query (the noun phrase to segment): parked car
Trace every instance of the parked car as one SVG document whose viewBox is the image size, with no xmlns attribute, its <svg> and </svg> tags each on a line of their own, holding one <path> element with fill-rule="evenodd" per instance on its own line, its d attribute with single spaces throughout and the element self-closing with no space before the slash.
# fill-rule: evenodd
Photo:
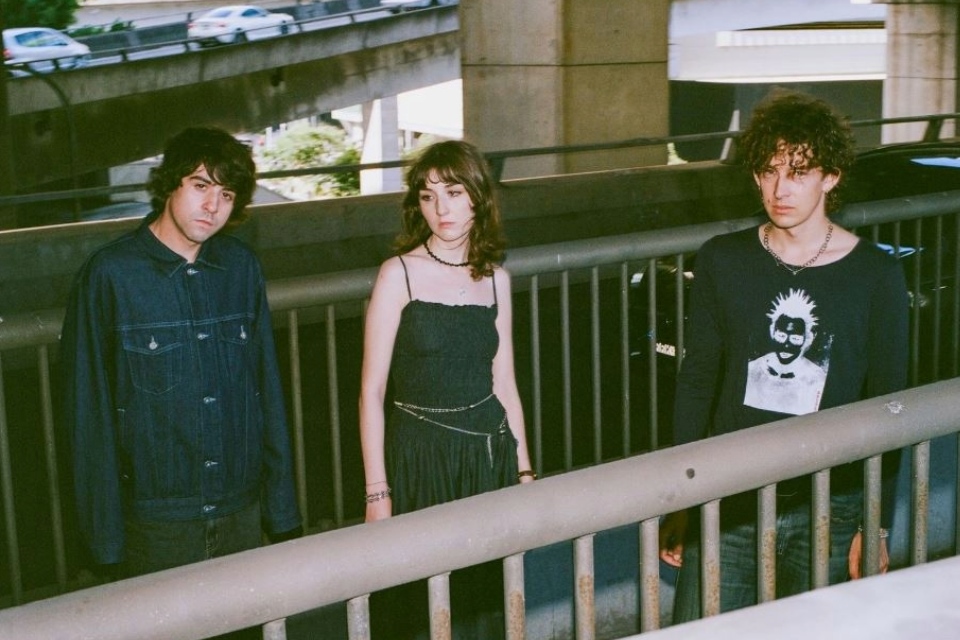
<svg viewBox="0 0 960 640">
<path fill-rule="evenodd" d="M 83 44 L 56 30 L 42 27 L 5 28 L 2 33 L 4 52 L 4 62 L 8 69 L 15 69 L 19 66 L 25 66 L 37 72 L 47 72 L 59 69 L 70 69 L 87 65 L 91 58 L 90 48 Z"/>
<path fill-rule="evenodd" d="M 416 9 L 457 4 L 458 0 L 380 0 L 380 6 L 386 8 L 392 13 L 399 13 L 402 11 L 407 11 Z"/>
<path fill-rule="evenodd" d="M 231 5 L 213 9 L 205 13 L 198 18 L 188 23 L 188 37 L 197 41 L 200 46 L 235 43 L 287 34 L 295 21 L 292 15 L 281 13 L 274 13 L 253 5 Z"/>
</svg>

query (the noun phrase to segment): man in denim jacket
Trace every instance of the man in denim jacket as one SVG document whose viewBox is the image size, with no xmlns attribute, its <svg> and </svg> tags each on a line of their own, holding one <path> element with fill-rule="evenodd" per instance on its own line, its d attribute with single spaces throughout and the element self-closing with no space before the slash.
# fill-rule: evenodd
<svg viewBox="0 0 960 640">
<path fill-rule="evenodd" d="M 65 374 L 64 415 L 72 443 L 74 482 L 81 534 L 96 564 L 118 566 L 122 576 L 139 575 L 260 546 L 263 529 L 273 541 L 298 536 L 302 528 L 294 493 L 288 431 L 262 271 L 249 247 L 220 230 L 240 222 L 255 189 L 255 167 L 248 147 L 218 128 L 189 128 L 173 138 L 150 178 L 153 212 L 138 229 L 97 250 L 80 270 L 70 297 L 61 340 L 61 357 Z"/>
</svg>

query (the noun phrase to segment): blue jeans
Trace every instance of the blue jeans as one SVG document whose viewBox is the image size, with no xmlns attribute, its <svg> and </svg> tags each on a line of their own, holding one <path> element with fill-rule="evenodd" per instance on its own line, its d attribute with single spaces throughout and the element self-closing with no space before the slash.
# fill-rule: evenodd
<svg viewBox="0 0 960 640">
<path fill-rule="evenodd" d="M 720 610 L 725 612 L 756 604 L 758 600 L 757 583 L 757 535 L 755 518 L 748 518 L 726 524 L 722 518 L 720 537 Z M 776 520 L 776 597 L 780 598 L 810 590 L 811 584 L 811 506 L 806 500 L 779 508 Z M 830 585 L 845 581 L 849 578 L 847 560 L 850 543 L 860 523 L 862 508 L 862 494 L 857 493 L 831 497 L 829 577 Z M 700 599 L 700 547 L 698 527 L 692 527 L 684 546 L 683 564 L 678 577 L 674 607 L 674 623 L 697 619 L 701 616 Z"/>
<path fill-rule="evenodd" d="M 205 560 L 259 547 L 261 543 L 261 524 L 259 503 L 255 503 L 237 512 L 215 518 L 198 520 L 152 522 L 129 517 L 125 520 L 126 544 L 124 561 L 121 569 L 123 577 L 132 577 Z"/>
</svg>

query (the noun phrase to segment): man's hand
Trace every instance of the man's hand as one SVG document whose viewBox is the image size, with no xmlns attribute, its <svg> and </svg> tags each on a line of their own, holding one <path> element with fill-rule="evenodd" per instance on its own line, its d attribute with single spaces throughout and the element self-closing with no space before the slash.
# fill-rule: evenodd
<svg viewBox="0 0 960 640">
<path fill-rule="evenodd" d="M 848 554 L 848 569 L 850 578 L 855 580 L 862 577 L 861 565 L 862 553 L 862 533 L 858 531 L 851 540 L 850 548 Z M 887 539 L 884 537 L 880 537 L 880 573 L 886 573 L 889 567 L 889 556 L 887 546 Z"/>
<path fill-rule="evenodd" d="M 669 514 L 660 522 L 659 534 L 660 559 L 669 565 L 678 568 L 682 566 L 683 544 L 688 524 L 688 512 L 684 510 Z"/>
</svg>

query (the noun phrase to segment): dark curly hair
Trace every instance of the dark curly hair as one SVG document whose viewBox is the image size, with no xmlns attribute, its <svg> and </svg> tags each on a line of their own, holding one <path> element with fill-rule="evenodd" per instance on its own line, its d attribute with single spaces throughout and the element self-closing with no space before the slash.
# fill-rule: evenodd
<svg viewBox="0 0 960 640">
<path fill-rule="evenodd" d="M 223 130 L 212 127 L 193 127 L 183 130 L 168 141 L 161 164 L 151 170 L 148 185 L 153 210 L 151 217 L 155 218 L 163 211 L 170 196 L 182 184 L 182 179 L 203 166 L 214 181 L 232 190 L 235 194 L 232 211 L 226 226 L 231 227 L 241 224 L 247 217 L 246 207 L 251 202 L 256 184 L 256 170 L 251 148 Z"/>
<path fill-rule="evenodd" d="M 741 161 L 753 175 L 758 175 L 768 166 L 772 157 L 782 151 L 791 156 L 799 154 L 805 157 L 807 168 L 819 168 L 824 173 L 842 177 L 852 163 L 854 156 L 854 140 L 848 121 L 824 101 L 798 92 L 774 90 L 755 107 L 750 123 L 737 140 L 737 152 Z M 827 194 L 826 205 L 828 212 L 836 211 L 840 203 L 840 190 L 835 188 Z"/>
<path fill-rule="evenodd" d="M 419 193 L 425 186 L 432 172 L 443 184 L 462 184 L 469 197 L 475 215 L 468 237 L 469 245 L 467 260 L 470 266 L 472 279 L 476 280 L 493 275 L 494 267 L 503 261 L 505 242 L 503 236 L 500 210 L 495 195 L 494 184 L 484 157 L 474 145 L 463 141 L 445 141 L 428 146 L 409 169 L 406 176 L 407 191 L 402 204 L 402 230 L 395 240 L 394 249 L 399 253 L 405 253 L 425 243 L 432 233 L 421 212 Z"/>
</svg>

